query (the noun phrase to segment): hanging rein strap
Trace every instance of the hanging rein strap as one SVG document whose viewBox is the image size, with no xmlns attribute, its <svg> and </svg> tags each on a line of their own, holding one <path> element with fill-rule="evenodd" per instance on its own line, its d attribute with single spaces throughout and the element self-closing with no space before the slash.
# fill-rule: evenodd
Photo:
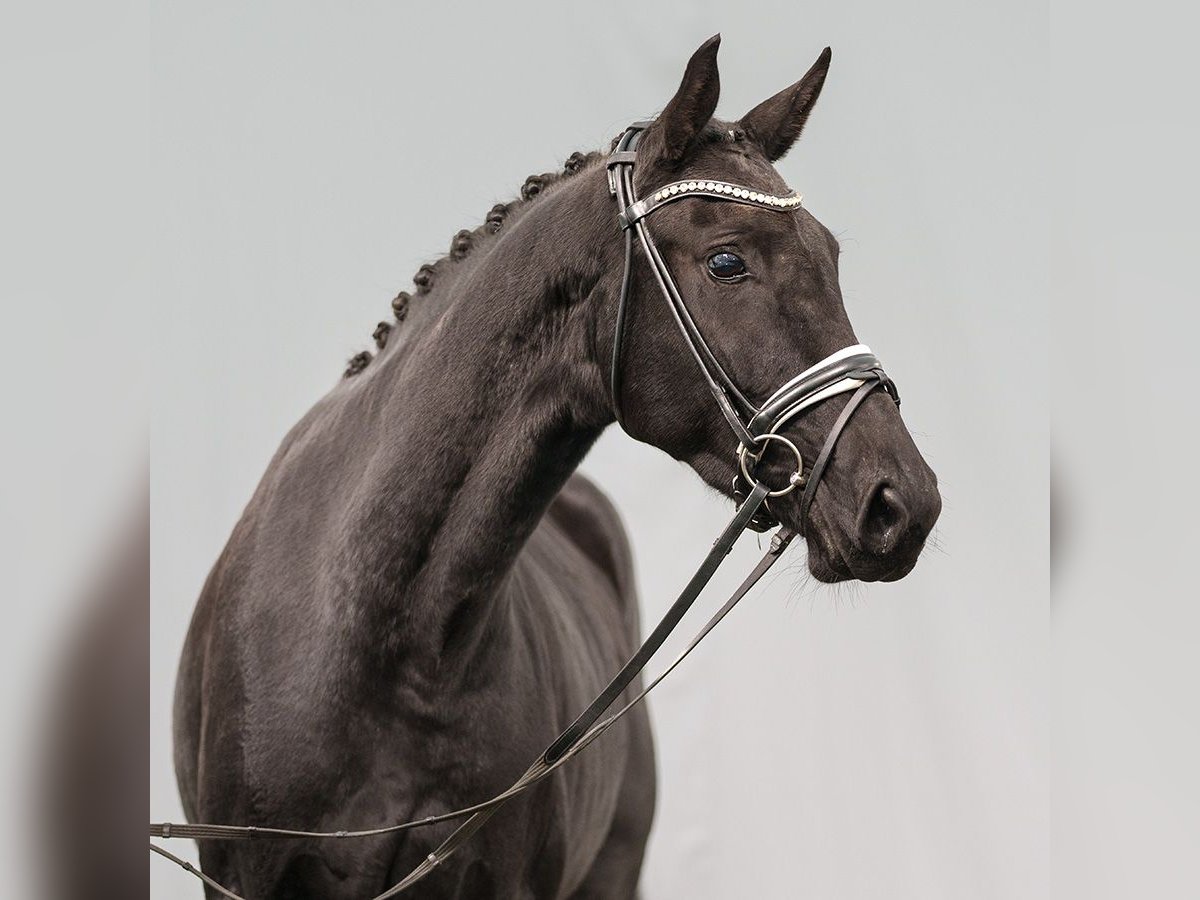
<svg viewBox="0 0 1200 900">
<path fill-rule="evenodd" d="M 580 752 L 643 701 L 650 692 L 673 671 L 774 565 L 795 535 L 787 529 L 781 529 L 758 564 L 669 666 L 618 710 L 602 720 L 600 718 L 625 691 L 686 614 L 766 498 L 769 488 L 762 482 L 755 487 L 713 545 L 696 573 L 651 634 L 586 711 L 562 733 L 517 781 L 501 794 L 474 806 L 418 820 L 368 830 L 324 832 L 264 827 L 192 823 L 151 823 L 150 837 L 207 840 L 299 839 L 345 839 L 377 837 L 470 816 L 407 877 L 372 900 L 382 900 L 395 896 L 426 876 L 465 843 L 503 804 L 538 784 Z M 151 850 L 183 867 L 232 900 L 246 900 L 210 878 L 192 864 L 151 843 Z"/>
</svg>

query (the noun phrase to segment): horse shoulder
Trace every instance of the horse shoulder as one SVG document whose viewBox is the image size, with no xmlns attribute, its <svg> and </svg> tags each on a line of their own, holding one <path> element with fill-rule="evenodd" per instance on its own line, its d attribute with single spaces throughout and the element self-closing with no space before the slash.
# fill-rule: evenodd
<svg viewBox="0 0 1200 900">
<path fill-rule="evenodd" d="M 623 609 L 636 623 L 637 609 L 632 551 L 627 534 L 619 514 L 612 502 L 592 481 L 576 472 L 568 480 L 550 506 L 546 515 L 555 522 L 580 550 L 612 581 Z"/>
</svg>

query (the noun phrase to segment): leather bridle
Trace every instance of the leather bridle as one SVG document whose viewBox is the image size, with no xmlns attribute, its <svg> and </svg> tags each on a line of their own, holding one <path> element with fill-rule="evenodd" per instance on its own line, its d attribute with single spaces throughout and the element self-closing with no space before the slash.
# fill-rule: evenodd
<svg viewBox="0 0 1200 900">
<path fill-rule="evenodd" d="M 705 341 L 650 233 L 646 218 L 670 203 L 687 198 L 705 198 L 738 203 L 789 214 L 801 208 L 801 197 L 793 192 L 780 197 L 720 180 L 692 179 L 665 184 L 646 199 L 638 199 L 633 185 L 638 143 L 652 121 L 636 121 L 619 137 L 607 162 L 609 191 L 619 206 L 618 220 L 625 238 L 624 264 L 613 342 L 610 384 L 616 418 L 624 426 L 622 411 L 623 379 L 623 337 L 632 279 L 634 235 L 679 330 L 723 416 L 738 441 L 738 464 L 733 486 L 735 497 L 744 499 L 755 482 L 752 469 L 761 459 L 769 442 L 776 441 L 791 451 L 797 466 L 786 486 L 770 491 L 749 526 L 761 532 L 780 523 L 770 512 L 769 498 L 781 496 L 803 486 L 799 519 L 803 525 L 832 450 L 854 410 L 875 388 L 883 388 L 899 406 L 899 394 L 870 348 L 860 344 L 840 349 L 785 383 L 758 407 L 748 400 Z M 806 410 L 835 395 L 850 391 L 855 392 L 832 428 L 810 471 L 805 475 L 802 457 L 794 443 L 779 433 L 783 426 Z"/>
<path fill-rule="evenodd" d="M 458 819 L 467 819 L 405 878 L 372 900 L 390 899 L 425 877 L 467 841 L 505 803 L 548 777 L 627 714 L 690 653 L 777 561 L 796 533 L 781 526 L 760 562 L 671 664 L 614 713 L 601 718 L 630 685 L 676 627 L 746 529 L 762 531 L 779 524 L 767 501 L 802 487 L 799 522 L 806 523 L 814 494 L 839 438 L 856 409 L 874 389 L 884 389 L 899 406 L 899 395 L 874 354 L 864 344 L 842 348 L 794 377 L 755 407 L 717 360 L 692 317 L 648 229 L 646 218 L 665 205 L 686 198 L 702 198 L 739 203 L 789 213 L 801 207 L 799 195 L 776 196 L 719 180 L 695 179 L 665 185 L 641 201 L 633 190 L 638 141 L 652 121 L 638 121 L 623 132 L 607 162 L 608 189 L 619 205 L 618 221 L 624 235 L 624 265 L 613 341 L 611 389 L 615 417 L 624 426 L 621 404 L 624 366 L 622 345 L 633 270 L 633 251 L 635 235 L 670 311 L 721 412 L 737 440 L 737 473 L 733 491 L 739 507 L 691 579 L 651 634 L 591 704 L 506 791 L 476 805 L 414 821 L 358 831 L 320 832 L 266 827 L 192 823 L 151 823 L 150 837 L 207 840 L 294 839 L 346 839 L 383 836 Z M 799 449 L 780 431 L 787 423 L 829 398 L 845 392 L 854 392 L 836 419 L 807 473 Z M 793 453 L 797 465 L 786 485 L 774 490 L 753 474 L 769 442 L 777 441 Z M 190 863 L 152 843 L 149 849 L 183 867 L 226 898 L 244 900 Z"/>
</svg>

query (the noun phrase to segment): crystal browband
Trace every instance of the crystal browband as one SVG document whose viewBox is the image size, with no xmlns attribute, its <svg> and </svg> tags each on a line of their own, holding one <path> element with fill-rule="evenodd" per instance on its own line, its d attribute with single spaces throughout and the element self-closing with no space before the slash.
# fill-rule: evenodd
<svg viewBox="0 0 1200 900">
<path fill-rule="evenodd" d="M 782 196 L 776 196 L 726 182 L 703 180 L 689 180 L 669 184 L 655 191 L 651 196 L 633 203 L 620 213 L 618 217 L 620 226 L 625 229 L 663 205 L 684 197 L 705 196 L 771 209 L 789 211 L 800 207 L 802 196 L 794 193 Z"/>
</svg>

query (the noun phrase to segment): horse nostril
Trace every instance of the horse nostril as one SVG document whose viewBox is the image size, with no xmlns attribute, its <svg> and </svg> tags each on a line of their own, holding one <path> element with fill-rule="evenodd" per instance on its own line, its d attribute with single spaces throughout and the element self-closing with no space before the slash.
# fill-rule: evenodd
<svg viewBox="0 0 1200 900">
<path fill-rule="evenodd" d="M 869 494 L 864 504 L 859 521 L 859 542 L 862 549 L 875 554 L 883 554 L 893 549 L 898 538 L 906 532 L 909 521 L 909 513 L 899 492 L 885 482 L 880 482 Z"/>
</svg>

